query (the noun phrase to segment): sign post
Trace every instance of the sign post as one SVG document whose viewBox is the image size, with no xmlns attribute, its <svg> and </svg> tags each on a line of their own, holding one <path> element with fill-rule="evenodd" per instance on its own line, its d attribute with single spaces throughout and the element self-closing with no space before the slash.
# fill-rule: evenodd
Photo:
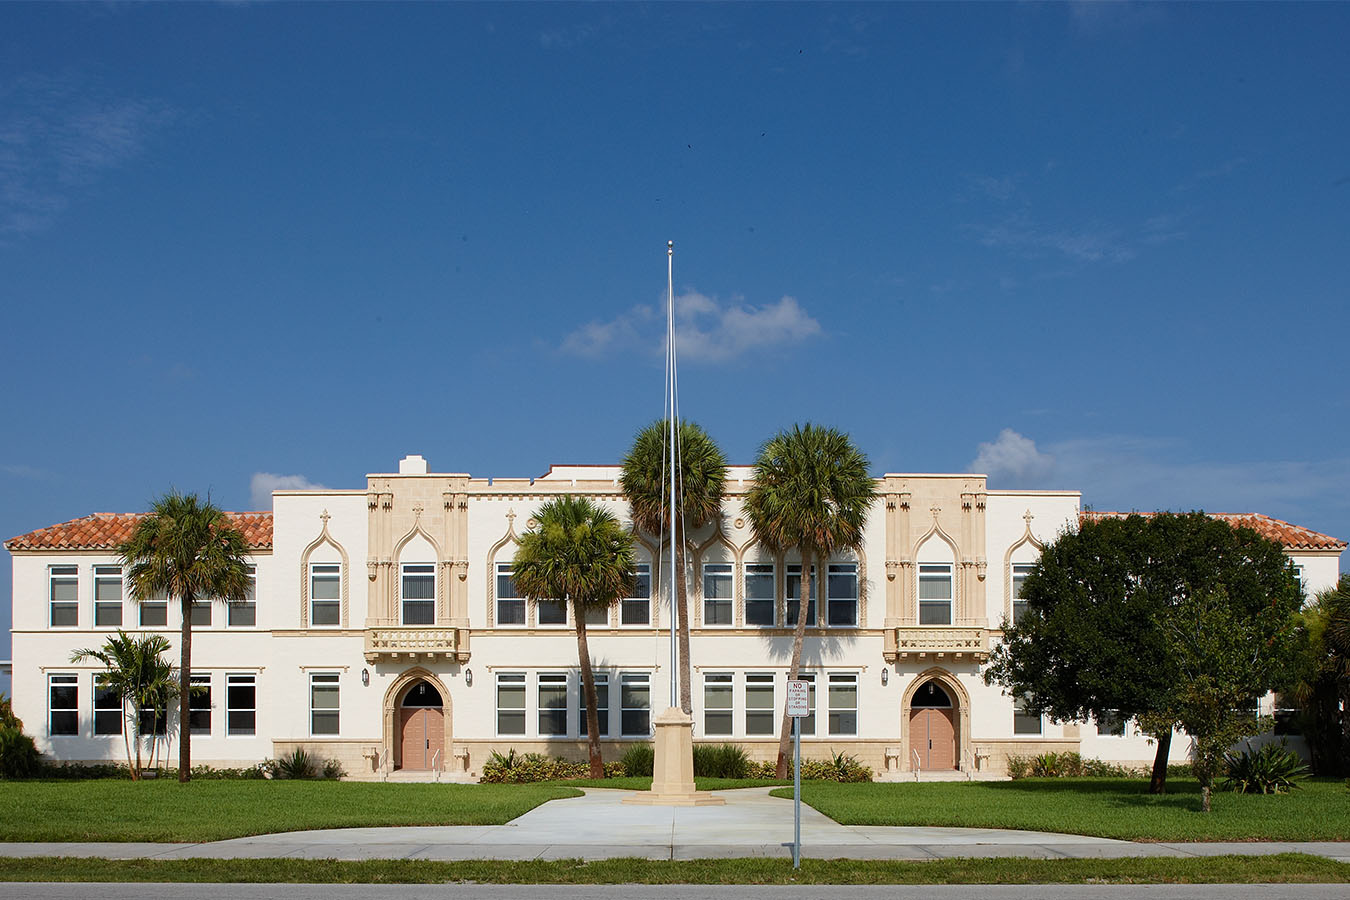
<svg viewBox="0 0 1350 900">
<path fill-rule="evenodd" d="M 787 697 L 786 712 L 793 720 L 794 754 L 794 772 L 793 776 L 794 792 L 794 821 L 793 866 L 794 870 L 800 868 L 801 847 L 800 824 L 801 794 L 801 767 L 800 732 L 801 718 L 809 715 L 809 697 L 810 683 L 804 680 L 788 680 L 787 685 Z"/>
</svg>

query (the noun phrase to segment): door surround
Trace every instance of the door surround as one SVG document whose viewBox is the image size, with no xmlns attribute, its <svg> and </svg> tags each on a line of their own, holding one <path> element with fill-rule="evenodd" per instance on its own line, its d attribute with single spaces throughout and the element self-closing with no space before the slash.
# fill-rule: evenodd
<svg viewBox="0 0 1350 900">
<path fill-rule="evenodd" d="M 957 741 L 956 756 L 956 768 L 962 771 L 973 771 L 974 763 L 971 743 L 970 712 L 970 696 L 953 674 L 941 667 L 932 667 L 914 676 L 903 693 L 900 720 L 900 746 L 904 748 L 905 757 L 899 771 L 914 771 L 914 760 L 909 751 L 910 743 L 910 720 L 913 710 L 913 700 L 918 689 L 931 680 L 936 682 L 947 694 L 954 708 L 953 724 Z"/>
<path fill-rule="evenodd" d="M 404 671 L 397 676 L 384 695 L 383 704 L 383 745 L 381 769 L 387 772 L 401 766 L 401 713 L 403 697 L 418 681 L 426 681 L 440 694 L 444 734 L 443 745 L 447 754 L 452 744 L 453 724 L 451 696 L 444 682 L 433 673 L 421 666 L 415 666 Z"/>
</svg>

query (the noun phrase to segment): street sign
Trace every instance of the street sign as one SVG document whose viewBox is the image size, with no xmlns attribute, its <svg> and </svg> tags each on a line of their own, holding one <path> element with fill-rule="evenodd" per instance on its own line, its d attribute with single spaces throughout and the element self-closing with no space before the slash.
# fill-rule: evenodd
<svg viewBox="0 0 1350 900">
<path fill-rule="evenodd" d="M 809 716 L 809 694 L 810 682 L 803 680 L 788 680 L 787 685 L 787 693 L 786 714 L 790 717 L 799 718 Z"/>
</svg>

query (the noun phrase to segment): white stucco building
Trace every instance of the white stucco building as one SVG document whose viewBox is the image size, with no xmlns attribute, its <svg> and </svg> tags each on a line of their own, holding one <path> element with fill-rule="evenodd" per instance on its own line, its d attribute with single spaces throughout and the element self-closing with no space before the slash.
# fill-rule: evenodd
<svg viewBox="0 0 1350 900">
<path fill-rule="evenodd" d="M 208 690 L 193 698 L 193 761 L 216 765 L 245 766 L 300 745 L 342 760 L 350 775 L 374 777 L 399 769 L 476 774 L 492 750 L 510 747 L 584 758 L 584 727 L 575 638 L 562 606 L 515 598 L 509 576 L 515 544 L 537 506 L 560 493 L 583 493 L 627 520 L 616 466 L 556 466 L 540 479 L 494 479 L 430 472 L 421 457 L 407 457 L 395 473 L 368 475 L 365 490 L 277 491 L 272 513 L 232 513 L 250 544 L 257 589 L 249 606 L 200 605 L 194 627 L 193 679 Z M 1080 520 L 1080 495 L 1073 491 L 990 491 L 982 475 L 890 475 L 881 478 L 861 554 L 830 560 L 815 579 L 817 600 L 805 645 L 806 676 L 816 684 L 803 741 L 806 756 L 851 752 L 884 776 L 923 770 L 1003 771 L 1008 755 L 1065 749 L 1108 760 L 1151 762 L 1153 749 L 1131 724 L 1059 723 L 1021 714 L 998 686 L 985 686 L 980 670 L 1004 618 L 1015 614 L 1018 578 L 1044 545 Z M 118 760 L 124 755 L 120 706 L 99 689 L 99 667 L 69 662 L 73 649 L 98 646 L 117 629 L 160 632 L 177 645 L 177 603 L 135 602 L 125 594 L 115 547 L 129 535 L 137 515 L 99 513 L 13 538 L 13 704 L 43 753 L 60 760 Z M 775 556 L 758 548 L 740 508 L 751 469 L 732 467 L 722 522 L 692 534 L 691 609 L 695 740 L 740 743 L 759 759 L 774 755 L 801 567 L 795 555 Z M 654 539 L 639 534 L 639 593 L 590 623 L 590 649 L 597 672 L 606 760 L 649 738 L 651 713 L 665 708 L 669 694 L 669 608 L 656 578 Z M 1229 517 L 1284 543 L 1310 593 L 1335 584 L 1344 542 L 1257 514 Z M 170 712 L 167 741 L 172 745 L 178 725 Z M 1187 742 L 1177 740 L 1172 754 L 1184 759 Z"/>
</svg>

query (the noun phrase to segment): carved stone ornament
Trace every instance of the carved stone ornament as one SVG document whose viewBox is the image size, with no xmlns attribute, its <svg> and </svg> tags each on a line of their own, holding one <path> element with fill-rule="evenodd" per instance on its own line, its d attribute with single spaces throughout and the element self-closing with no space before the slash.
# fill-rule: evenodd
<svg viewBox="0 0 1350 900">
<path fill-rule="evenodd" d="M 899 564 L 896 560 L 888 560 L 886 563 L 886 575 L 888 580 L 893 581 L 896 577 Z"/>
</svg>

